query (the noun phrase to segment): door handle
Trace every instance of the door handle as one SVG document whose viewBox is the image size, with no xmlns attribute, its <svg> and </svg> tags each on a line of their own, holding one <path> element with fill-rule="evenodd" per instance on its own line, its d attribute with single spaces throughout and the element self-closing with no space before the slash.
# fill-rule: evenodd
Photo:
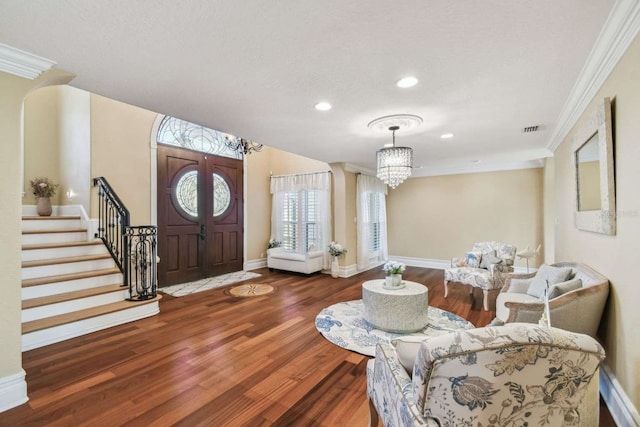
<svg viewBox="0 0 640 427">
<path fill-rule="evenodd" d="M 200 228 L 200 232 L 199 236 L 201 240 L 205 240 L 207 236 L 206 227 L 207 226 L 203 224 Z"/>
</svg>

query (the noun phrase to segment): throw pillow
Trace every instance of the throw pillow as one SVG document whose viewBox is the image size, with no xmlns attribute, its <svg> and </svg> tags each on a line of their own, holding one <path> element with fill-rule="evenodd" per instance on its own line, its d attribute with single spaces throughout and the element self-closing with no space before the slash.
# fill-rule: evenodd
<svg viewBox="0 0 640 427">
<path fill-rule="evenodd" d="M 480 267 L 485 269 L 489 269 L 491 265 L 495 264 L 499 264 L 503 262 L 504 261 L 500 258 L 494 255 L 490 254 L 483 254 L 481 260 Z"/>
<path fill-rule="evenodd" d="M 554 285 L 550 287 L 548 297 L 550 300 L 573 290 L 578 289 L 582 287 L 582 280 L 578 278 L 576 279 L 568 280 L 564 282 Z"/>
<path fill-rule="evenodd" d="M 551 266 L 545 264 L 541 265 L 533 279 L 527 293 L 527 294 L 543 300 L 545 288 L 550 287 L 553 285 L 566 281 L 571 273 L 571 268 L 563 268 Z"/>
<path fill-rule="evenodd" d="M 468 267 L 475 268 L 479 268 L 482 256 L 482 252 L 478 252 L 472 251 L 471 252 L 467 252 L 465 255 L 465 263 Z"/>
<path fill-rule="evenodd" d="M 400 362 L 411 378 L 414 365 L 421 343 L 429 337 L 423 336 L 403 336 L 395 339 L 391 340 L 391 344 L 395 347 L 398 358 Z"/>
</svg>

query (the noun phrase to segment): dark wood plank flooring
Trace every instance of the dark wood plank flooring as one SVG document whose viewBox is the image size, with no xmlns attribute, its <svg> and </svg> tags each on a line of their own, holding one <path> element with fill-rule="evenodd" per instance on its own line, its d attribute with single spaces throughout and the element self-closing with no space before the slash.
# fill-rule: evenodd
<svg viewBox="0 0 640 427">
<path fill-rule="evenodd" d="M 361 281 L 383 277 L 379 268 L 347 279 L 334 279 L 326 275 L 303 276 L 260 269 L 262 276 L 247 283 L 271 283 L 277 290 L 272 296 L 237 298 L 229 295 L 221 288 L 178 298 L 166 296 L 161 300 L 161 313 L 157 316 L 23 353 L 23 366 L 27 374 L 29 402 L 0 414 L 0 426 L 332 426 L 368 426 L 365 368 L 368 357 L 342 349 L 326 341 L 315 329 L 314 318 L 323 307 L 342 301 L 361 299 Z M 443 271 L 409 267 L 403 277 L 428 285 L 430 304 L 462 316 L 478 326 L 489 324 L 495 313 L 482 311 L 482 294 L 478 290 L 470 296 L 466 286 L 451 284 L 449 298 L 443 299 Z M 601 425 L 614 426 L 609 416 Z"/>
</svg>

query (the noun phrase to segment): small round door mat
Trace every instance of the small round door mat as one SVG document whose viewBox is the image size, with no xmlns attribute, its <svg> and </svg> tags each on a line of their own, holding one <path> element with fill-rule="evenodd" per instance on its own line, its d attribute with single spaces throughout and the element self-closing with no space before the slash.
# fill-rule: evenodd
<svg viewBox="0 0 640 427">
<path fill-rule="evenodd" d="M 227 290 L 228 294 L 233 296 L 242 298 L 247 297 L 263 296 L 272 294 L 275 292 L 275 288 L 271 285 L 259 283 L 252 283 L 248 284 L 245 284 L 232 287 Z"/>
</svg>

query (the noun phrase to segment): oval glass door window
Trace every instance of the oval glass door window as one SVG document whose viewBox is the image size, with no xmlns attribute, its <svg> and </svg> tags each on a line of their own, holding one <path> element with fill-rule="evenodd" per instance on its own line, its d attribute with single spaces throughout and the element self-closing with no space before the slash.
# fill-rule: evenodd
<svg viewBox="0 0 640 427">
<path fill-rule="evenodd" d="M 221 176 L 213 172 L 213 216 L 217 217 L 224 213 L 230 205 L 231 197 L 231 193 L 229 187 L 227 183 L 222 176 Z"/>
<path fill-rule="evenodd" d="M 193 170 L 184 174 L 179 180 L 176 186 L 176 198 L 180 207 L 184 212 L 193 217 L 198 217 L 198 205 L 197 182 L 197 178 L 198 172 Z"/>
</svg>

